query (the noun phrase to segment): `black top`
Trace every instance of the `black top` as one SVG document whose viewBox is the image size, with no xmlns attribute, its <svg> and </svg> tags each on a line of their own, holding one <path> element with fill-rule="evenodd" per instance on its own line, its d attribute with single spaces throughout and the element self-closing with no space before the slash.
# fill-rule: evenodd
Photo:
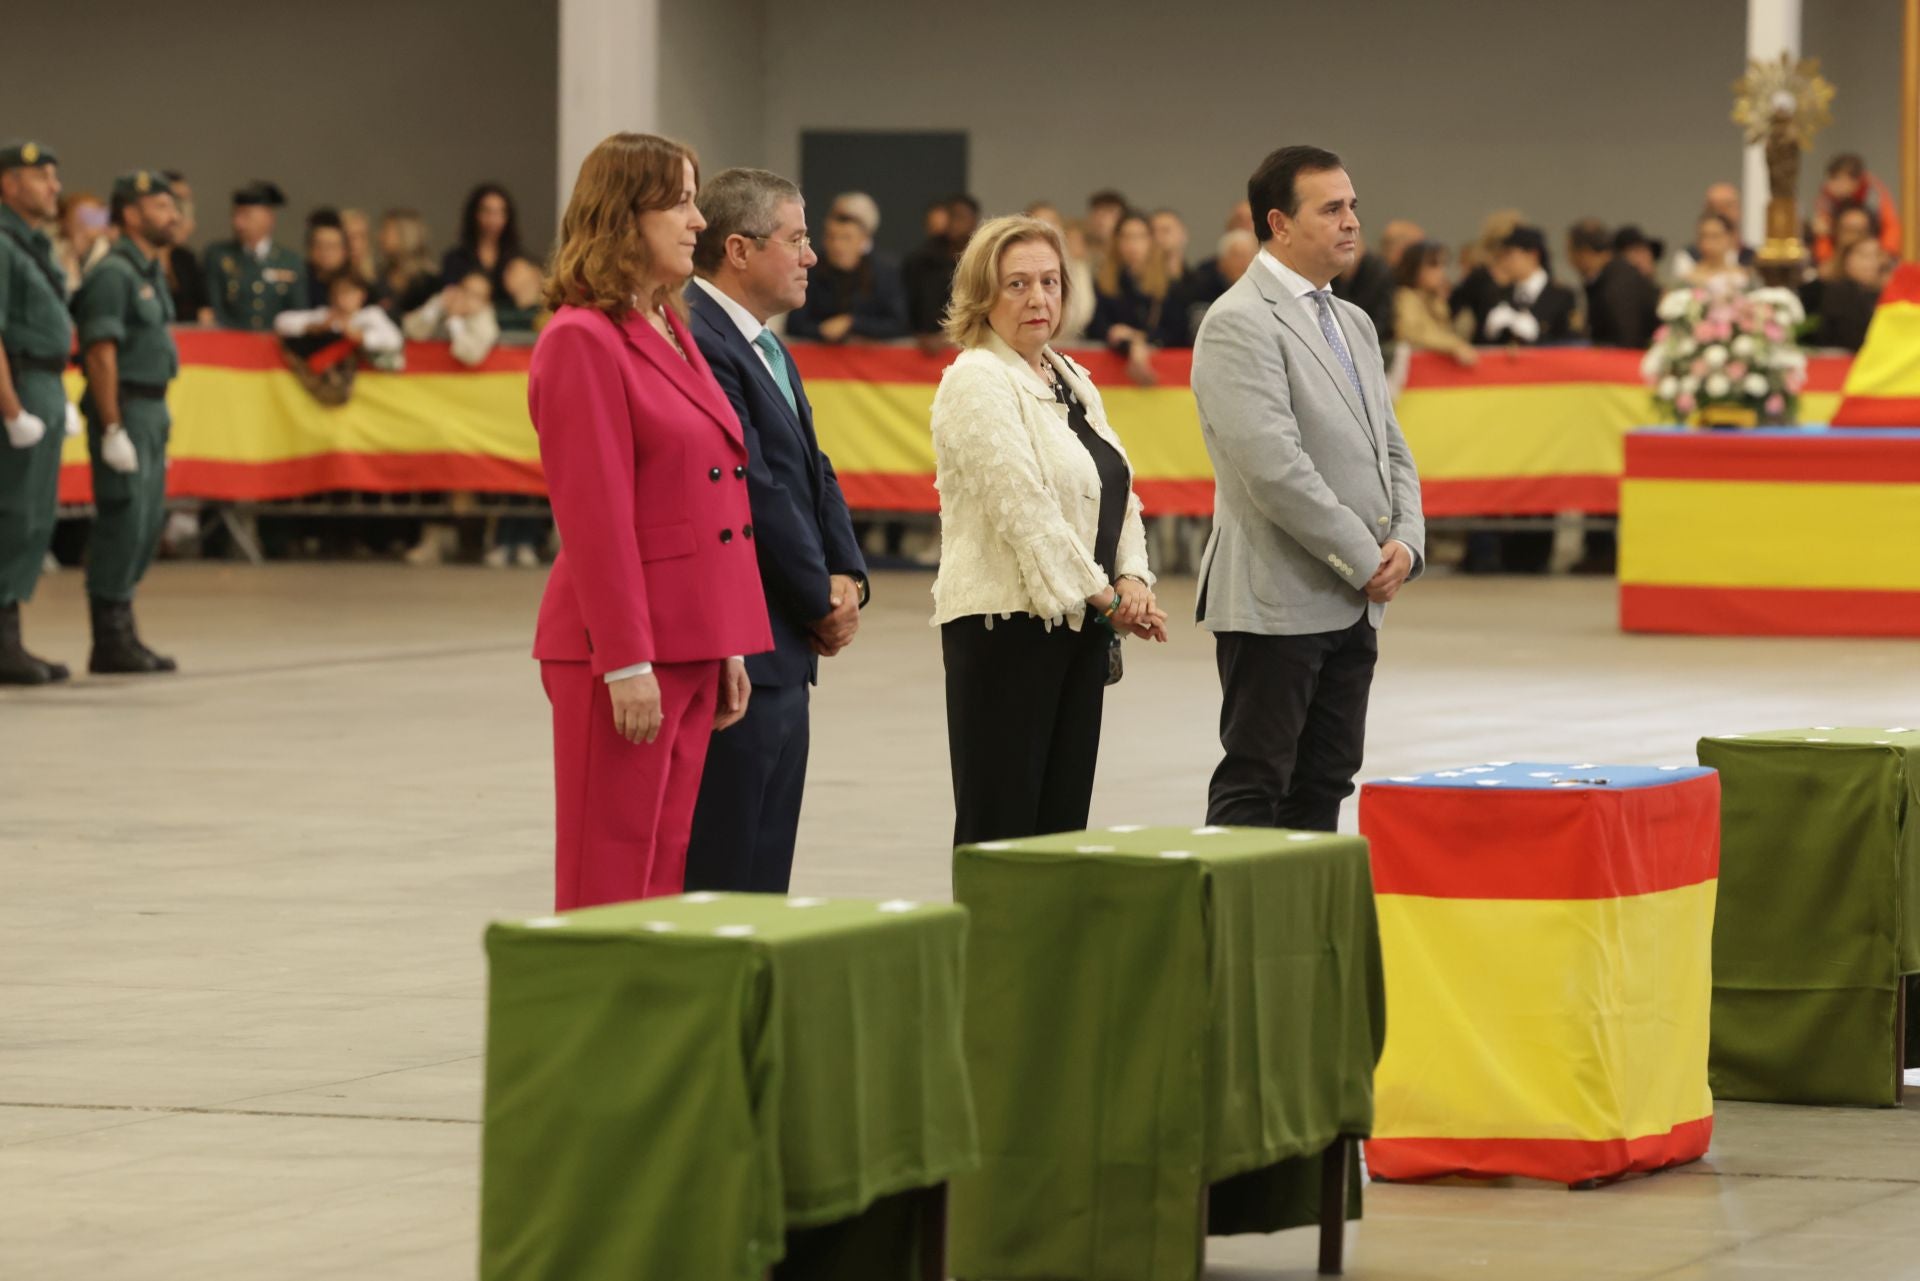
<svg viewBox="0 0 1920 1281">
<path fill-rule="evenodd" d="M 184 246 L 174 246 L 168 251 L 167 272 L 176 315 L 181 324 L 198 324 L 200 311 L 209 306 L 203 270 L 193 251 Z"/>
<path fill-rule="evenodd" d="M 1656 314 L 1660 292 L 1654 283 L 1624 258 L 1612 257 L 1586 288 L 1589 337 L 1594 346 L 1642 349 L 1648 347 L 1659 324 Z"/>
<path fill-rule="evenodd" d="M 907 299 L 909 329 L 916 335 L 935 334 L 941 331 L 959 255 L 945 238 L 935 238 L 926 242 L 903 261 L 901 271 Z"/>
<path fill-rule="evenodd" d="M 457 284 L 471 274 L 478 273 L 486 276 L 492 287 L 492 301 L 497 305 L 511 305 L 512 300 L 504 285 L 504 273 L 511 259 L 502 251 L 497 256 L 494 266 L 490 269 L 481 264 L 478 253 L 460 245 L 446 251 L 442 261 L 442 286 Z"/>
<path fill-rule="evenodd" d="M 1096 306 L 1087 331 L 1087 338 L 1123 352 L 1128 344 L 1110 342 L 1108 335 L 1115 326 L 1124 325 L 1143 333 L 1150 345 L 1157 347 L 1182 346 L 1186 330 L 1186 314 L 1177 298 L 1177 286 L 1170 285 L 1167 295 L 1158 299 L 1145 292 L 1126 268 L 1119 269 L 1117 293 L 1108 293 L 1096 287 Z"/>
<path fill-rule="evenodd" d="M 853 316 L 850 335 L 876 341 L 903 337 L 909 330 L 907 294 L 898 268 L 878 254 L 869 254 L 856 269 L 844 272 L 823 262 L 810 272 L 805 304 L 788 315 L 787 330 L 789 337 L 819 340 L 821 323 L 842 315 Z"/>
<path fill-rule="evenodd" d="M 384 309 L 396 322 L 424 305 L 441 291 L 442 283 L 439 277 L 423 271 L 409 279 L 402 288 L 396 289 L 388 277 L 383 274 L 373 285 L 372 303 Z"/>
<path fill-rule="evenodd" d="M 1162 317 L 1162 329 L 1166 332 L 1166 346 L 1191 347 L 1205 313 L 1229 286 L 1215 259 L 1207 259 L 1188 270 L 1170 290 Z"/>
<path fill-rule="evenodd" d="M 1334 297 L 1353 303 L 1366 313 L 1373 322 L 1384 359 L 1395 336 L 1395 307 L 1397 288 L 1393 270 L 1381 256 L 1368 252 L 1358 258 L 1352 271 L 1335 277 L 1329 286 Z"/>
<path fill-rule="evenodd" d="M 1879 298 L 1879 291 L 1861 285 L 1849 279 L 1815 281 L 1804 287 L 1802 293 L 1805 309 L 1816 323 L 1805 341 L 1807 346 L 1818 348 L 1835 348 L 1858 352 L 1863 343 Z"/>
<path fill-rule="evenodd" d="M 1101 491 L 1094 557 L 1110 583 L 1116 580 L 1117 549 L 1127 511 L 1131 478 L 1128 466 L 1119 451 L 1093 430 L 1085 408 L 1073 394 L 1065 382 L 1056 376 L 1054 386 L 1055 398 L 1068 409 L 1069 426 L 1093 459 L 1099 475 Z"/>
</svg>

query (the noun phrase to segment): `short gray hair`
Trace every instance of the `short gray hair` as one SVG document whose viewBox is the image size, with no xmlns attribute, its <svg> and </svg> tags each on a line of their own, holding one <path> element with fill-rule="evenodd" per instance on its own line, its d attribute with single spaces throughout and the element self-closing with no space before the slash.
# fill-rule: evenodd
<svg viewBox="0 0 1920 1281">
<path fill-rule="evenodd" d="M 727 240 L 734 235 L 753 237 L 769 234 L 779 205 L 787 200 L 802 200 L 802 193 L 795 183 L 767 170 L 743 168 L 731 168 L 714 175 L 698 193 L 697 205 L 708 226 L 699 234 L 694 254 L 695 269 L 703 275 L 711 274 L 725 261 Z"/>
</svg>

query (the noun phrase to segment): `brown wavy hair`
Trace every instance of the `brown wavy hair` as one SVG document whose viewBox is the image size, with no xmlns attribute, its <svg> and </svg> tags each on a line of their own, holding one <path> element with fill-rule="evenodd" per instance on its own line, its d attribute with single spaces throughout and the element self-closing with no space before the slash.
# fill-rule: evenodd
<svg viewBox="0 0 1920 1281">
<path fill-rule="evenodd" d="M 590 307 L 618 320 L 630 313 L 638 285 L 652 277 L 653 263 L 640 231 L 639 214 L 677 206 L 683 193 L 684 163 L 693 165 L 695 188 L 699 185 L 699 161 L 691 147 L 656 135 L 622 132 L 602 140 L 584 159 L 562 220 L 558 242 L 548 270 L 543 299 L 550 310 L 565 305 Z M 686 310 L 680 287 L 658 286 L 646 301 L 649 306 L 667 305 L 685 320 Z"/>
</svg>

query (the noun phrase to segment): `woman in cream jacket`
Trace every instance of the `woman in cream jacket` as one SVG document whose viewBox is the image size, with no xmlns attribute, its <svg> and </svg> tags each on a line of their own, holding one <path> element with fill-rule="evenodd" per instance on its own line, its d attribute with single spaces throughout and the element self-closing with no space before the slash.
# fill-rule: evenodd
<svg viewBox="0 0 1920 1281">
<path fill-rule="evenodd" d="M 956 270 L 946 321 L 948 335 L 964 349 L 942 379 L 931 414 L 943 532 L 933 623 L 941 628 L 958 844 L 1082 829 L 1088 821 L 1105 688 L 1123 633 L 1165 642 L 1165 615 L 1154 602 L 1140 505 L 1126 457 L 1084 368 L 1050 349 L 1069 301 L 1061 236 L 1045 222 L 1018 216 L 993 219 L 975 233 Z"/>
</svg>

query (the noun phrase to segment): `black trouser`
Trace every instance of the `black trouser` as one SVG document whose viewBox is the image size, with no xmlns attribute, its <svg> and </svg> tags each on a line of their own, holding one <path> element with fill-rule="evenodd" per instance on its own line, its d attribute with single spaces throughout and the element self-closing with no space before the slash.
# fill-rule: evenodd
<svg viewBox="0 0 1920 1281">
<path fill-rule="evenodd" d="M 1286 636 L 1223 632 L 1214 637 L 1223 700 L 1219 730 L 1224 754 L 1208 786 L 1208 824 L 1335 831 L 1341 801 L 1350 794 L 1363 756 L 1368 695 L 1378 652 L 1377 633 L 1364 614 L 1353 626 L 1336 632 Z"/>
<path fill-rule="evenodd" d="M 788 891 L 810 745 L 809 687 L 805 682 L 780 686 L 754 686 L 744 719 L 710 739 L 686 860 L 685 887 L 688 891 L 725 891 L 784 894 Z"/>
<path fill-rule="evenodd" d="M 967 617 L 942 625 L 949 746 L 956 812 L 955 845 L 1084 829 L 1087 823 L 1096 766 L 1111 632 L 1091 620 L 1077 633 L 1061 623 L 1048 630 L 1042 620 L 1019 613 L 1010 618 Z"/>
</svg>

